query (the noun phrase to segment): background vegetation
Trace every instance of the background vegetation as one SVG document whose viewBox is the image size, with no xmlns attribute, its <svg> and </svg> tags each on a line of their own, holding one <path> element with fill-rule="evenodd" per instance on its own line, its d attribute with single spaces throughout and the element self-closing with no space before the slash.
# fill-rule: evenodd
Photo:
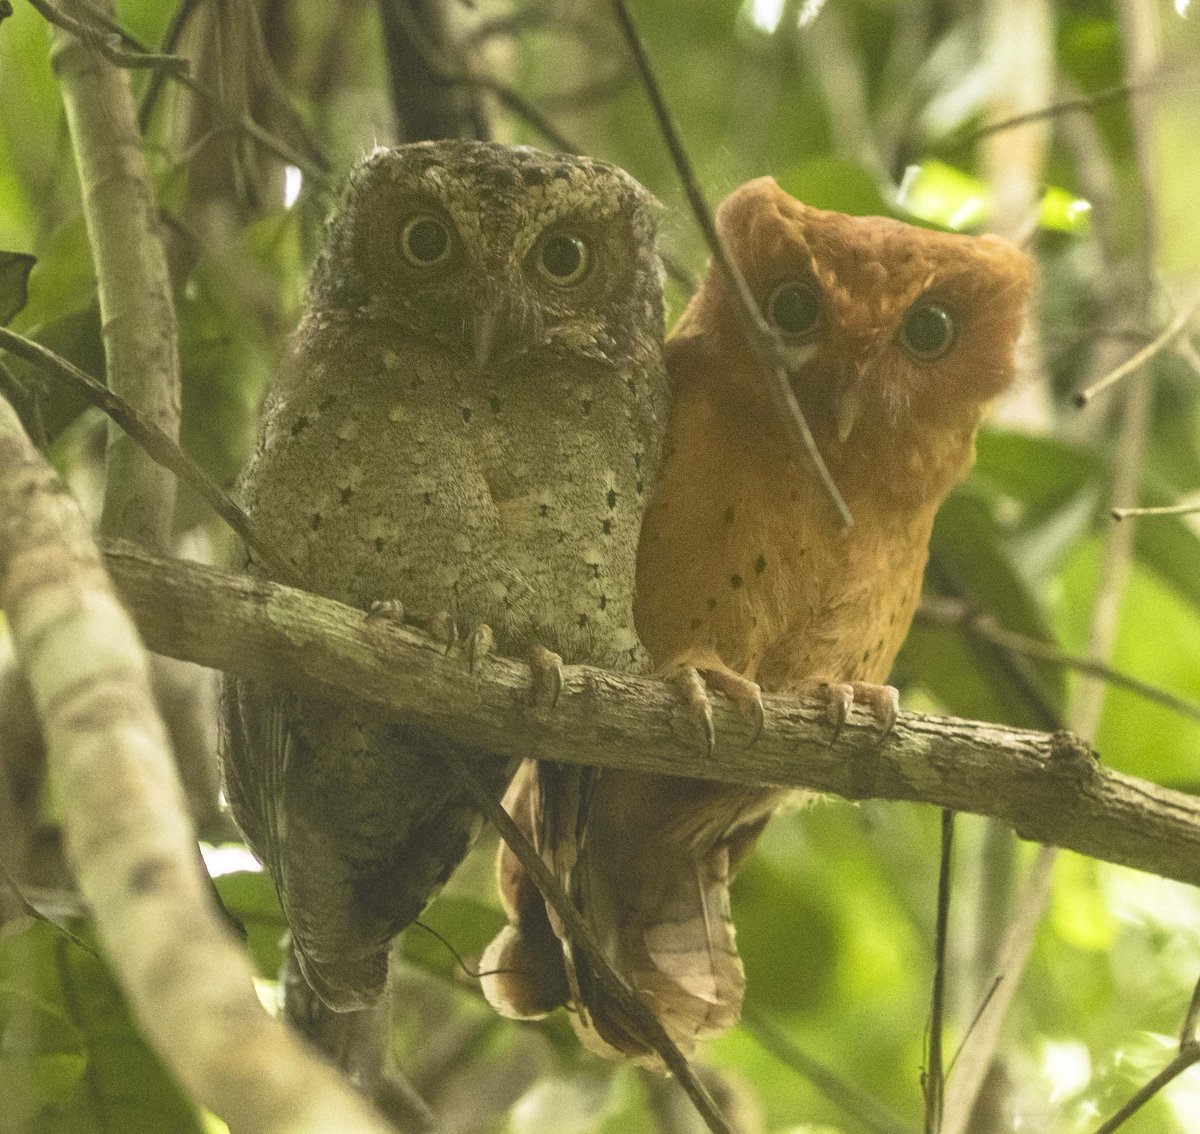
<svg viewBox="0 0 1200 1134">
<path fill-rule="evenodd" d="M 938 517 L 926 607 L 896 666 L 905 706 L 1049 730 L 1067 724 L 1093 739 L 1108 766 L 1184 790 L 1200 791 L 1200 530 L 1187 514 L 1113 523 L 1111 505 L 1172 504 L 1200 491 L 1200 360 L 1189 338 L 1200 265 L 1195 109 L 1200 40 L 1187 3 L 899 0 L 638 0 L 633 10 L 709 200 L 764 172 L 810 204 L 974 231 L 988 227 L 1029 243 L 1043 279 L 1015 390 L 980 439 L 978 466 Z M 120 25 L 146 44 L 176 43 L 211 98 L 137 71 L 147 154 L 166 231 L 180 327 L 184 446 L 217 480 L 231 485 L 248 451 L 259 401 L 296 318 L 322 222 L 348 167 L 376 144 L 481 126 L 501 140 L 573 147 L 625 166 L 663 201 L 663 246 L 685 278 L 700 273 L 706 254 L 605 2 L 251 0 L 121 0 Z M 797 1133 L 919 1129 L 936 910 L 939 815 L 930 807 L 832 801 L 777 817 L 732 892 L 748 980 L 746 1023 L 703 1053 L 743 1130 Z M 1200 964 L 1200 900 L 1191 888 L 1063 853 L 1055 864 L 1030 959 L 969 1131 L 1089 1131 L 1171 1058 Z M 495 840 L 486 838 L 425 918 L 467 962 L 418 926 L 404 934 L 394 1048 L 399 1065 L 449 1131 L 588 1134 L 700 1128 L 670 1083 L 582 1053 L 564 1018 L 519 1027 L 490 1013 L 468 969 L 502 921 L 490 876 Z M 0 931 L 0 1130 L 221 1130 L 187 1102 L 137 1035 L 104 962 L 14 902 Z M 23 0 L 0 26 L 0 248 L 36 255 L 27 305 L 9 324 L 100 377 L 105 372 L 95 282 L 45 19 Z M 1039 903 L 1025 885 L 1034 851 L 986 820 L 959 819 L 949 940 L 947 1050 L 953 1054 L 987 999 L 1005 927 Z M 214 803 L 210 701 L 183 677 L 173 720 L 193 804 L 225 902 L 247 925 L 265 996 L 278 968 L 282 921 L 269 882 L 227 848 L 237 838 Z M 15 359 L 7 392 L 85 506 L 98 509 L 105 425 L 98 412 L 35 384 Z M 35 905 L 90 941 L 90 928 L 58 863 L 54 790 L 45 789 L 29 860 L 8 864 Z M 1143 1134 L 1200 1129 L 1200 1072 L 1181 1076 L 1122 1128 Z M 203 504 L 182 493 L 175 525 L 187 553 L 220 559 L 228 537 Z M 1179 313 L 1181 332 L 1127 379 L 1079 409 L 1072 398 L 1153 338 Z M 1069 661 L 1085 654 L 1192 703 L 1191 715 L 1116 684 L 1086 680 Z M 1068 99 L 1074 108 L 980 137 L 980 127 Z M 668 285 L 673 316 L 687 297 L 678 277 Z M 272 149 L 236 125 L 252 120 Z"/>
</svg>

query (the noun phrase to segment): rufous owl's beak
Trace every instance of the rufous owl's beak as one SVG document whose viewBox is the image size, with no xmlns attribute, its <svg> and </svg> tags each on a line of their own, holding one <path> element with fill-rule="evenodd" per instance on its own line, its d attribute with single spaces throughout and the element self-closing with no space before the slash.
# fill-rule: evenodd
<svg viewBox="0 0 1200 1134">
<path fill-rule="evenodd" d="M 839 443 L 845 444 L 852 433 L 861 413 L 862 407 L 862 401 L 857 390 L 853 388 L 847 388 L 839 397 L 836 408 L 836 426 Z"/>
</svg>

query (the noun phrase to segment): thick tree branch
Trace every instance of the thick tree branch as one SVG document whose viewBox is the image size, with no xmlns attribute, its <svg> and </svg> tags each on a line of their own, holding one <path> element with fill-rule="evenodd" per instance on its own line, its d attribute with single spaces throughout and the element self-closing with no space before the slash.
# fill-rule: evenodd
<svg viewBox="0 0 1200 1134">
<path fill-rule="evenodd" d="M 146 655 L 124 610 L 114 596 L 85 519 L 61 482 L 29 442 L 7 402 L 0 400 L 0 597 L 19 662 L 30 682 L 63 810 L 68 854 L 111 961 L 148 1038 L 190 1093 L 240 1132 L 359 1130 L 381 1134 L 389 1128 L 281 1023 L 270 1019 L 258 1003 L 250 960 L 212 908 L 168 743 L 149 690 Z"/>
<path fill-rule="evenodd" d="M 77 31 L 54 27 L 50 57 L 60 85 L 82 190 L 84 216 L 96 272 L 109 387 L 171 438 L 179 437 L 180 387 L 175 314 L 165 252 L 158 230 L 158 213 L 139 133 L 128 71 L 101 56 Z M 102 531 L 158 547 L 168 546 L 175 503 L 175 480 L 120 428 L 110 425 Z M 77 3 L 71 6 L 82 12 L 91 9 Z"/>
<path fill-rule="evenodd" d="M 530 704 L 528 670 L 518 662 L 488 657 L 469 673 L 465 659 L 415 631 L 372 619 L 347 606 L 285 587 L 192 564 L 165 561 L 125 544 L 106 548 L 108 568 L 152 649 L 230 672 L 284 682 L 304 692 L 366 704 L 500 756 L 522 756 L 746 783 L 802 786 L 855 799 L 874 798 L 915 801 L 997 817 L 1023 837 L 1193 884 L 1200 884 L 1200 799 L 1100 767 L 1091 749 L 1066 733 L 1047 734 L 977 722 L 904 713 L 886 743 L 877 746 L 877 726 L 869 713 L 855 709 L 837 741 L 831 744 L 822 706 L 782 696 L 765 697 L 767 724 L 755 745 L 746 747 L 753 724 L 719 698 L 714 705 L 718 750 L 709 758 L 686 706 L 671 687 L 655 680 L 620 675 L 589 667 L 565 667 L 563 694 L 555 710 Z"/>
</svg>

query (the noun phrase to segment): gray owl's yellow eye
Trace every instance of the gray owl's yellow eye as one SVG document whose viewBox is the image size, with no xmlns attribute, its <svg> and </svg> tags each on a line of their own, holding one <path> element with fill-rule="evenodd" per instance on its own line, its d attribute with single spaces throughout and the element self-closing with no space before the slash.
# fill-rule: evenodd
<svg viewBox="0 0 1200 1134">
<path fill-rule="evenodd" d="M 767 300 L 766 313 L 768 319 L 784 336 L 799 336 L 807 334 L 816 329 L 820 322 L 821 314 L 820 296 L 815 285 L 807 281 L 794 281 L 781 284 L 774 289 Z"/>
<path fill-rule="evenodd" d="M 956 327 L 954 318 L 946 308 L 936 303 L 918 300 L 906 313 L 900 329 L 899 344 L 912 357 L 921 361 L 930 361 L 943 357 L 950 349 L 955 341 Z"/>
<path fill-rule="evenodd" d="M 553 233 L 541 241 L 536 254 L 536 263 L 539 273 L 550 282 L 559 287 L 570 287 L 582 281 L 591 267 L 591 256 L 588 244 L 580 235 L 567 232 Z"/>
<path fill-rule="evenodd" d="M 411 264 L 418 267 L 430 267 L 443 261 L 448 257 L 451 247 L 450 233 L 446 224 L 435 216 L 427 214 L 420 214 L 409 219 L 402 229 L 400 243 L 402 255 Z"/>
</svg>

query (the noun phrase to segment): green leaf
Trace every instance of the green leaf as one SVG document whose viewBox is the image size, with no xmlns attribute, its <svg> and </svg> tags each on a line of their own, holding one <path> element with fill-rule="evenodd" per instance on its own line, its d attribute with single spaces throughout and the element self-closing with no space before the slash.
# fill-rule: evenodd
<svg viewBox="0 0 1200 1134">
<path fill-rule="evenodd" d="M 1060 667 L 1044 662 L 1010 659 L 1007 653 L 954 627 L 918 624 L 911 631 L 895 667 L 898 680 L 920 684 L 953 714 L 1038 728 L 1054 728 L 1065 698 L 1065 679 Z M 960 489 L 942 505 L 935 524 L 925 584 L 928 590 L 966 602 L 970 608 L 992 615 L 1002 627 L 1048 642 L 1053 641 L 1048 623 L 1028 583 L 1017 570 L 1002 543 L 999 530 L 985 499 Z"/>
<path fill-rule="evenodd" d="M 832 156 L 825 156 L 812 159 L 778 177 L 779 184 L 786 192 L 813 207 L 838 211 L 855 215 L 887 215 L 893 212 L 883 197 L 875 179 L 866 168 L 856 163 Z"/>
<path fill-rule="evenodd" d="M 283 957 L 281 945 L 287 926 L 272 880 L 265 871 L 236 871 L 214 878 L 214 884 L 227 911 L 241 921 L 247 932 L 247 945 L 260 975 L 271 979 L 276 979 Z"/>
<path fill-rule="evenodd" d="M 0 251 L 0 325 L 7 325 L 12 318 L 25 307 L 28 300 L 28 282 L 30 273 L 36 261 L 35 257 L 26 253 Z"/>
<path fill-rule="evenodd" d="M 451 948 L 465 960 L 477 958 L 506 921 L 496 908 L 470 899 L 443 895 L 421 915 L 421 923 L 444 938 L 444 942 L 418 925 L 411 926 L 401 937 L 401 950 L 404 957 L 425 969 L 450 978 L 459 970 L 459 962 L 451 952 Z"/>
<path fill-rule="evenodd" d="M 31 1118 L 22 1128 L 34 1134 L 59 1134 L 79 1130 L 137 1130 L 141 1134 L 202 1134 L 198 1115 L 137 1031 L 118 988 L 105 964 L 45 922 L 35 921 L 17 932 L 0 934 L 0 1057 L 4 1084 L 11 1083 Z"/>
</svg>

